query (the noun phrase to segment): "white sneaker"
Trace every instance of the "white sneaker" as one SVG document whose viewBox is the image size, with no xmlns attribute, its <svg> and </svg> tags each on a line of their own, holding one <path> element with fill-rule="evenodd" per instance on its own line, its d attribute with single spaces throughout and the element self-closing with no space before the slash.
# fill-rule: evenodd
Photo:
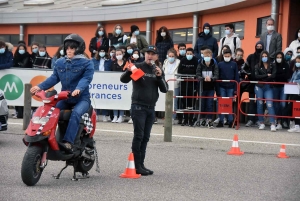
<svg viewBox="0 0 300 201">
<path fill-rule="evenodd" d="M 277 130 L 281 130 L 282 129 L 282 125 L 281 124 L 277 124 L 276 129 Z"/>
<path fill-rule="evenodd" d="M 300 130 L 299 125 L 295 125 L 294 127 L 289 129 L 288 132 L 300 132 Z"/>
<path fill-rule="evenodd" d="M 264 130 L 265 128 L 265 124 L 261 123 L 259 127 L 259 130 Z"/>
<path fill-rule="evenodd" d="M 116 123 L 118 119 L 117 115 L 116 117 L 115 115 L 112 121 L 112 123 Z"/>
<path fill-rule="evenodd" d="M 276 132 L 276 128 L 274 124 L 271 125 L 271 130 L 272 132 Z"/>
<path fill-rule="evenodd" d="M 133 124 L 132 118 L 130 118 L 130 121 L 129 119 L 128 124 Z"/>
<path fill-rule="evenodd" d="M 223 122 L 225 125 L 227 122 L 227 118 L 225 116 Z"/>
<path fill-rule="evenodd" d="M 295 126 L 295 121 L 290 121 L 290 129 L 294 128 Z"/>
<path fill-rule="evenodd" d="M 248 121 L 245 126 L 247 127 L 251 127 L 253 125 L 253 121 L 252 120 L 248 120 Z"/>
<path fill-rule="evenodd" d="M 216 118 L 218 119 L 215 119 L 214 123 L 217 124 L 219 123 L 220 119 L 221 118 Z"/>
<path fill-rule="evenodd" d="M 124 117 L 120 116 L 119 117 L 116 121 L 116 123 L 122 123 L 123 122 L 123 118 Z"/>
</svg>

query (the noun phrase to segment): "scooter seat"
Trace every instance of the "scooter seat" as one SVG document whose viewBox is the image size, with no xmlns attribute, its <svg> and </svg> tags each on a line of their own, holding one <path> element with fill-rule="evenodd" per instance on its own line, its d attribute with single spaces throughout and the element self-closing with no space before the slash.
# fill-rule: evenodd
<svg viewBox="0 0 300 201">
<path fill-rule="evenodd" d="M 62 110 L 61 109 L 60 114 L 59 120 L 62 121 L 68 121 L 70 119 L 71 113 L 73 111 L 69 110 Z M 91 105 L 88 111 L 89 116 L 91 117 L 93 112 L 93 108 Z M 80 123 L 83 123 L 83 121 L 82 119 Z"/>
</svg>

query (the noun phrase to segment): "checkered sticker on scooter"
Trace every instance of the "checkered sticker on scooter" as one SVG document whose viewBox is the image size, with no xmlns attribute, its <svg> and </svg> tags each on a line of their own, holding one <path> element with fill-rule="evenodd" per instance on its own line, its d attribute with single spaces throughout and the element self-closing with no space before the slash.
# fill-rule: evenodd
<svg viewBox="0 0 300 201">
<path fill-rule="evenodd" d="M 42 124 L 41 125 L 38 130 L 36 134 L 36 135 L 40 135 L 46 123 L 46 122 Z M 47 112 L 46 118 L 50 118 L 50 117 L 53 112 L 55 108 L 56 107 L 51 107 L 51 108 L 48 113 Z"/>
<path fill-rule="evenodd" d="M 82 115 L 82 120 L 83 118 L 85 129 L 86 127 L 87 134 L 90 134 L 92 132 L 93 128 L 93 124 L 91 119 L 88 113 L 86 113 Z"/>
</svg>

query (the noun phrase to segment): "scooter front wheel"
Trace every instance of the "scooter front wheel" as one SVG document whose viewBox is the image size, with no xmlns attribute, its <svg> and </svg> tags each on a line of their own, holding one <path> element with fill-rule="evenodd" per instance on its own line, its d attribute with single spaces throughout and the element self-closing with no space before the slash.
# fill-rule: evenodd
<svg viewBox="0 0 300 201">
<path fill-rule="evenodd" d="M 42 147 L 41 147 L 37 145 L 32 145 L 34 146 L 29 146 L 24 156 L 21 169 L 21 174 L 22 180 L 26 185 L 30 186 L 34 186 L 39 180 L 41 176 L 43 170 L 40 166 L 42 158 Z"/>
</svg>

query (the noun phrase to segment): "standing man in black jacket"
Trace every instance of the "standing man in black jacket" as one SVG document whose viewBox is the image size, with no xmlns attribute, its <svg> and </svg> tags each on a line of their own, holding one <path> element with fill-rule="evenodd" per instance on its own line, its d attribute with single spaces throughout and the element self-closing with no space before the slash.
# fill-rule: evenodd
<svg viewBox="0 0 300 201">
<path fill-rule="evenodd" d="M 126 71 L 122 74 L 120 79 L 122 83 L 127 83 L 131 81 L 130 75 L 132 74 L 131 69 L 135 67 L 142 70 L 145 73 L 143 77 L 135 81 L 132 81 L 133 86 L 131 110 L 131 114 L 133 122 L 134 130 L 134 135 L 132 143 L 132 151 L 134 155 L 135 165 L 136 169 L 136 173 L 145 176 L 153 174 L 153 171 L 148 169 L 144 166 L 144 161 L 146 152 L 147 144 L 149 140 L 152 127 L 155 117 L 155 106 L 159 96 L 158 89 L 165 94 L 168 90 L 168 84 L 166 83 L 164 74 L 163 70 L 154 64 L 155 65 L 151 64 L 157 60 L 158 60 L 158 54 L 156 46 L 149 46 L 145 52 L 145 61 L 141 63 L 136 63 L 135 66 L 131 63 L 128 67 Z"/>
</svg>

